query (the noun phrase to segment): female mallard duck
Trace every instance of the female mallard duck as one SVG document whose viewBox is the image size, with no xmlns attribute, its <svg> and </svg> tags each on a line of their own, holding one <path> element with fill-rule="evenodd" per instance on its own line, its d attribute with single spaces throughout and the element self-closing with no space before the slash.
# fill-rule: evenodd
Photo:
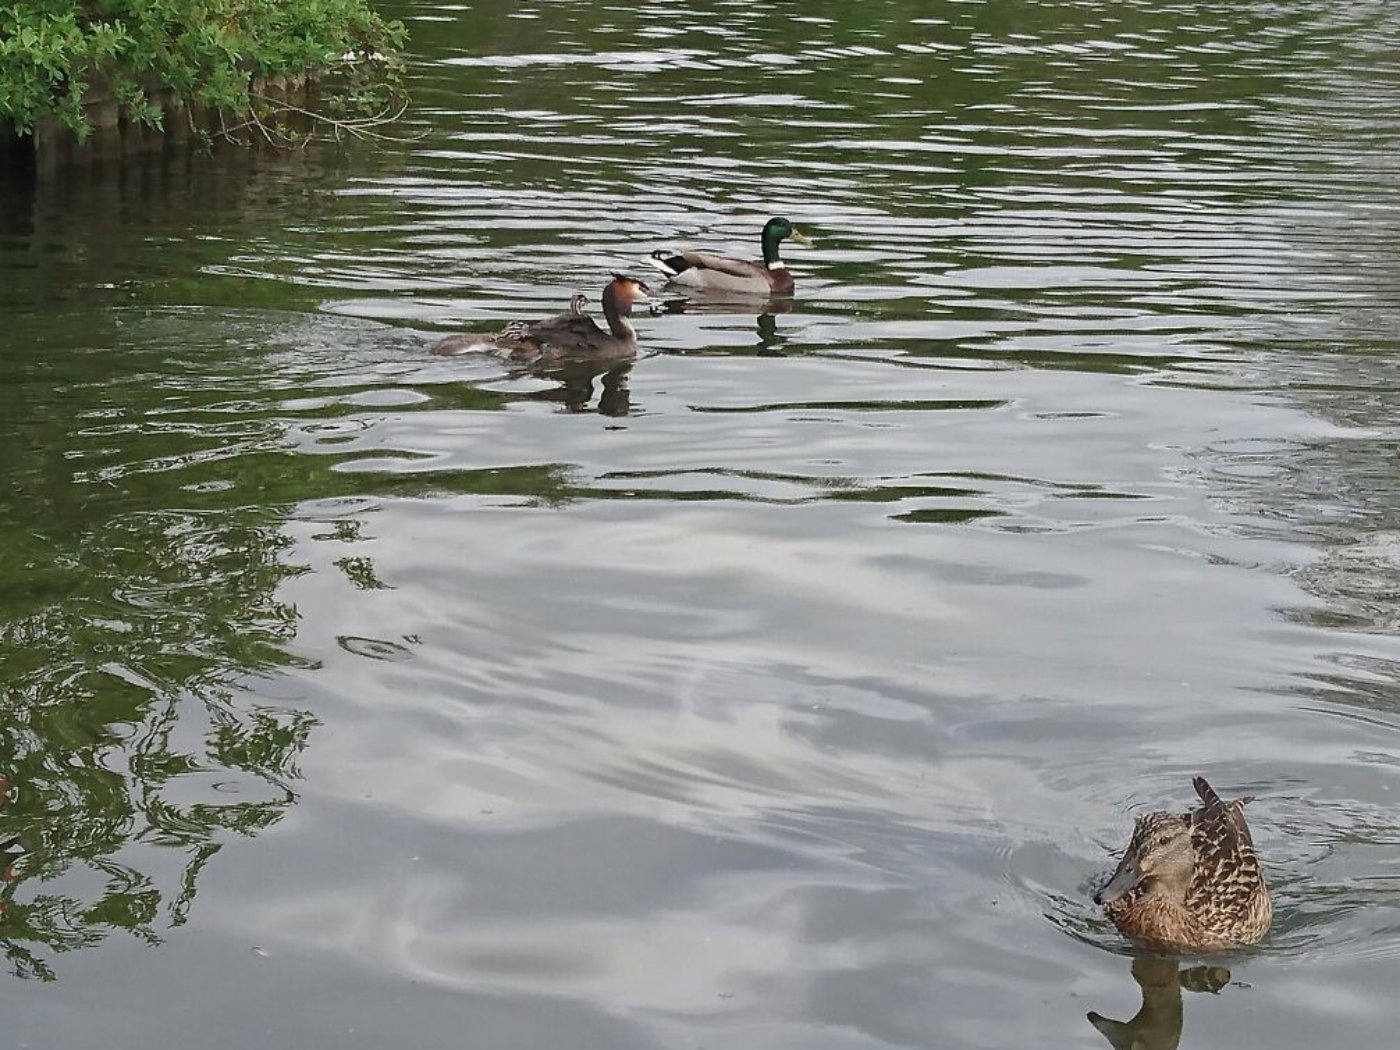
<svg viewBox="0 0 1400 1050">
<path fill-rule="evenodd" d="M 746 261 L 713 254 L 691 251 L 672 252 L 665 250 L 655 250 L 647 260 L 667 276 L 673 283 L 697 288 L 757 295 L 792 295 L 795 280 L 779 256 L 779 247 L 782 240 L 790 237 L 800 243 L 810 243 L 786 218 L 774 217 L 765 224 L 761 237 L 763 257 L 761 261 Z"/>
<path fill-rule="evenodd" d="M 1131 842 L 1111 879 L 1094 897 L 1122 933 L 1159 946 L 1177 949 L 1220 949 L 1257 942 L 1268 931 L 1273 916 L 1270 897 L 1243 813 L 1248 797 L 1225 803 L 1202 777 L 1192 782 L 1204 805 L 1183 815 L 1154 812 L 1137 819 Z"/>
<path fill-rule="evenodd" d="M 644 282 L 632 277 L 615 274 L 603 291 L 601 300 L 608 329 L 604 329 L 582 312 L 587 297 L 575 294 L 567 312 L 537 322 L 511 321 L 496 335 L 488 338 L 460 335 L 447 337 L 433 347 L 432 352 L 441 355 L 455 355 L 478 349 L 499 353 L 513 361 L 539 363 L 578 359 L 606 359 L 630 357 L 637 353 L 636 333 L 629 320 L 634 302 L 646 299 L 650 291 Z"/>
</svg>

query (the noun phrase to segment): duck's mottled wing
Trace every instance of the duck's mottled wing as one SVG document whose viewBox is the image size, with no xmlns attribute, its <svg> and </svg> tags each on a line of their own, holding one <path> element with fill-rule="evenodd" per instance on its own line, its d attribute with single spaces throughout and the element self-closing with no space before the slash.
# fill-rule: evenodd
<svg viewBox="0 0 1400 1050">
<path fill-rule="evenodd" d="M 703 252 L 685 251 L 677 254 L 691 267 L 713 270 L 739 278 L 766 277 L 767 271 L 766 267 L 760 263 L 741 260 Z"/>
<path fill-rule="evenodd" d="M 1258 860 L 1243 814 L 1241 802 L 1226 803 L 1203 778 L 1197 777 L 1193 783 L 1204 804 L 1190 814 L 1192 844 L 1196 857 L 1196 870 L 1187 894 L 1187 904 L 1206 926 L 1238 922 L 1251 906 L 1251 902 L 1262 886 L 1262 877 Z"/>
<path fill-rule="evenodd" d="M 1203 778 L 1197 776 L 1193 783 L 1204 804 L 1190 814 L 1192 830 L 1192 842 L 1197 854 L 1198 864 L 1209 866 L 1226 863 L 1231 856 L 1240 853 L 1242 844 L 1240 832 L 1243 827 L 1242 816 L 1232 805 L 1226 804 Z"/>
<path fill-rule="evenodd" d="M 1243 814 L 1243 807 L 1253 797 L 1240 799 L 1227 803 L 1220 797 L 1203 777 L 1196 777 L 1192 783 L 1205 805 L 1192 814 L 1193 823 L 1208 826 L 1220 825 L 1219 835 L 1229 841 L 1235 849 L 1253 846 L 1252 839 Z"/>
</svg>

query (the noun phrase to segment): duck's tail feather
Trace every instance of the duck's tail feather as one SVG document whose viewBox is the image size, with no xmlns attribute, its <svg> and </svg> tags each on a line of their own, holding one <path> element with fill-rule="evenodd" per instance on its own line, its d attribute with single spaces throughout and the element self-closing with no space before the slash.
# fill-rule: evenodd
<svg viewBox="0 0 1400 1050">
<path fill-rule="evenodd" d="M 690 264 L 683 256 L 658 249 L 647 258 L 648 263 L 669 277 L 673 278 L 689 268 Z"/>
<path fill-rule="evenodd" d="M 1204 778 L 1197 775 L 1193 780 L 1193 786 L 1200 797 L 1207 807 L 1213 807 L 1217 806 L 1224 808 L 1224 802 Z"/>
<path fill-rule="evenodd" d="M 1213 829 L 1215 835 L 1233 851 L 1238 850 L 1243 846 L 1252 846 L 1252 840 L 1243 813 L 1244 803 L 1254 800 L 1252 796 L 1226 803 L 1202 777 L 1198 776 L 1193 779 L 1193 785 L 1205 805 L 1193 815 L 1193 823 Z"/>
</svg>

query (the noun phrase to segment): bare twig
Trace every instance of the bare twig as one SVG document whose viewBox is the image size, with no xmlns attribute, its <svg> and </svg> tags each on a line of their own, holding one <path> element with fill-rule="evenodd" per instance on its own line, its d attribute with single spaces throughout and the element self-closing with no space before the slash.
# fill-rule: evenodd
<svg viewBox="0 0 1400 1050">
<path fill-rule="evenodd" d="M 408 107 L 408 101 L 403 102 L 395 109 L 387 105 L 377 113 L 364 117 L 340 119 L 300 107 L 286 101 L 255 93 L 250 97 L 270 105 L 269 116 L 290 113 L 306 117 L 318 124 L 329 126 L 338 141 L 342 133 L 358 139 L 391 142 L 406 142 L 420 140 L 425 133 L 409 135 L 392 135 L 379 132 L 372 129 L 392 123 L 401 117 Z"/>
</svg>

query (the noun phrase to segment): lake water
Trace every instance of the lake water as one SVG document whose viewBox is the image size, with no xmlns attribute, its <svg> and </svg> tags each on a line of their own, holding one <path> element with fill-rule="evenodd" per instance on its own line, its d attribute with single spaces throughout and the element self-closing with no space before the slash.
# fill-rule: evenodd
<svg viewBox="0 0 1400 1050">
<path fill-rule="evenodd" d="M 7 1047 L 681 1048 L 1106 1047 L 1085 1013 L 1139 1021 L 1144 1047 L 1386 1046 L 1394 1037 L 1400 950 L 1400 28 L 1393 3 L 991 2 L 780 3 L 384 2 L 411 30 L 414 107 L 382 147 L 135 164 L 122 175 L 0 189 L 0 681 L 4 688 L 0 840 L 15 837 L 0 886 Z M 1258 795 L 1248 813 L 1276 899 L 1275 930 L 1259 948 L 1182 967 L 1138 963 L 1090 901 L 1140 811 L 1187 808 L 1197 772 L 1227 795 Z M 702 302 L 637 322 L 646 354 L 618 373 L 549 377 L 425 353 L 438 334 L 553 313 L 660 246 L 696 243 L 750 256 L 767 216 L 784 213 L 817 242 L 785 249 L 799 286 L 790 309 Z"/>
</svg>

